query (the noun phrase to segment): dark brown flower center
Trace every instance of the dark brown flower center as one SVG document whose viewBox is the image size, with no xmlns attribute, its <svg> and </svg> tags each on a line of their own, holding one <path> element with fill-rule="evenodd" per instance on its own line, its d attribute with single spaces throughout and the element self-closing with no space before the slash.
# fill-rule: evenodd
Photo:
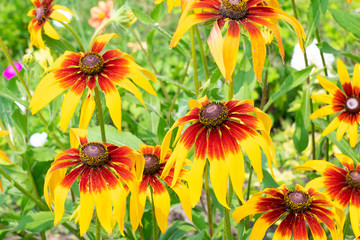
<svg viewBox="0 0 360 240">
<path fill-rule="evenodd" d="M 145 154 L 144 157 L 145 161 L 144 172 L 145 175 L 152 175 L 157 174 L 161 167 L 159 159 L 156 155 L 152 154 Z"/>
<path fill-rule="evenodd" d="M 104 65 L 104 61 L 102 57 L 98 53 L 92 52 L 88 52 L 81 58 L 79 64 L 81 71 L 89 75 L 93 75 L 97 74 L 102 71 L 103 65 Z"/>
<path fill-rule="evenodd" d="M 227 107 L 223 104 L 218 102 L 212 102 L 210 103 L 209 103 L 203 107 L 201 109 L 199 113 L 199 119 L 202 124 L 207 127 L 215 127 L 220 125 L 228 119 L 228 111 Z"/>
<path fill-rule="evenodd" d="M 223 0 L 220 7 L 220 13 L 221 13 L 223 17 L 232 19 L 233 20 L 241 20 L 245 18 L 247 14 L 248 8 L 247 10 L 247 5 L 246 1 L 242 0 Z"/>
<path fill-rule="evenodd" d="M 358 171 L 353 170 L 348 173 L 347 172 L 346 179 L 346 183 L 355 188 L 360 189 L 360 172 Z"/>
<path fill-rule="evenodd" d="M 345 103 L 345 107 L 348 112 L 352 113 L 356 113 L 360 112 L 360 99 L 355 97 L 351 97 L 347 99 Z"/>
<path fill-rule="evenodd" d="M 79 155 L 80 155 L 80 158 L 83 163 L 93 167 L 98 166 L 109 161 L 109 153 L 106 146 L 102 143 L 95 142 L 91 142 L 86 144 L 81 147 Z"/>
<path fill-rule="evenodd" d="M 312 201 L 310 198 L 309 194 L 306 193 L 301 191 L 296 190 L 292 190 L 288 192 L 287 192 L 284 198 L 285 204 L 288 208 L 290 211 L 297 212 L 303 212 L 309 209 Z"/>
<path fill-rule="evenodd" d="M 41 23 L 45 20 L 47 12 L 47 7 L 45 6 L 40 6 L 40 7 L 36 9 L 35 15 L 35 19 L 39 22 Z"/>
</svg>

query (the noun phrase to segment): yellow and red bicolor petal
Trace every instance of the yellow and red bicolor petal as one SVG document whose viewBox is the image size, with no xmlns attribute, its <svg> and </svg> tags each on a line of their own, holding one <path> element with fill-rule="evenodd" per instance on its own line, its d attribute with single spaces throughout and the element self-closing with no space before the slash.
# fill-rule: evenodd
<svg viewBox="0 0 360 240">
<path fill-rule="evenodd" d="M 312 95 L 311 97 L 313 100 L 328 104 L 332 104 L 334 99 L 334 96 L 328 95 Z"/>
<path fill-rule="evenodd" d="M 223 149 L 219 132 L 217 128 L 212 128 L 209 133 L 207 150 L 208 152 L 208 157 L 210 164 L 210 178 L 216 198 L 218 199 L 219 203 L 223 205 L 224 207 L 229 208 L 226 197 L 227 195 L 228 171 L 226 163 L 225 156 Z"/>
<path fill-rule="evenodd" d="M 221 16 L 220 13 L 211 12 L 207 12 L 197 13 L 185 16 L 185 11 L 182 16 L 184 16 L 184 18 L 180 18 L 177 28 L 174 34 L 170 44 L 170 48 L 174 47 L 177 45 L 181 38 L 192 26 L 210 19 L 216 18 L 220 16 Z"/>
<path fill-rule="evenodd" d="M 201 109 L 201 107 L 202 107 L 209 103 L 210 102 L 207 97 L 206 94 L 205 96 L 199 99 L 193 99 L 189 100 L 188 104 L 190 109 L 190 110 L 194 111 L 195 111 L 197 110 L 193 108 L 196 108 Z M 198 114 L 198 112 L 193 112 L 193 114 Z M 188 112 L 190 113 L 192 111 Z"/>
<path fill-rule="evenodd" d="M 71 74 L 78 73 L 80 69 L 79 64 L 80 58 L 85 54 L 81 53 L 76 53 L 69 51 L 65 51 L 65 53 L 55 60 L 55 61 L 43 74 L 43 75 L 49 72 L 56 70 L 58 70 L 56 73 L 56 77 L 60 79 L 68 76 Z"/>
<path fill-rule="evenodd" d="M 296 216 L 294 212 L 289 212 L 287 215 L 281 222 L 277 228 L 274 234 L 273 239 L 276 240 L 288 240 L 291 238 L 294 226 L 295 220 L 296 220 Z"/>
<path fill-rule="evenodd" d="M 87 77 L 83 74 L 82 78 L 77 81 L 66 94 L 63 100 L 60 112 L 60 129 L 64 132 L 65 132 L 70 121 L 74 113 L 79 102 L 83 92 L 86 86 L 86 81 Z"/>
<path fill-rule="evenodd" d="M 115 33 L 111 33 L 109 34 L 105 34 L 97 36 L 92 46 L 91 51 L 92 52 L 100 53 L 105 47 L 112 37 L 118 38 L 118 37 Z"/>
<path fill-rule="evenodd" d="M 96 104 L 92 96 L 92 92 L 90 90 L 81 108 L 81 112 L 79 122 L 79 128 L 82 129 L 87 129 L 88 126 L 91 120 L 91 118 L 95 109 Z"/>
<path fill-rule="evenodd" d="M 260 17 L 250 15 L 246 17 L 248 18 L 247 19 L 253 22 L 255 22 L 265 26 L 271 29 L 275 36 L 278 42 L 279 51 L 283 61 L 284 63 L 284 58 L 285 54 L 284 49 L 281 38 L 279 28 L 278 30 L 277 24 L 273 24 L 272 22 Z"/>
<path fill-rule="evenodd" d="M 43 26 L 45 34 L 50 37 L 54 39 L 59 40 L 60 38 L 60 37 L 53 27 L 51 25 L 49 22 L 50 21 L 45 21 L 44 26 Z"/>
<path fill-rule="evenodd" d="M 335 156 L 342 164 L 343 165 L 346 167 L 348 171 L 354 170 L 354 164 L 353 160 L 344 154 L 340 153 L 336 153 L 338 154 L 335 154 Z"/>
<path fill-rule="evenodd" d="M 81 146 L 87 143 L 88 142 L 87 137 L 87 130 L 85 129 L 75 128 L 71 128 L 69 133 L 70 137 L 70 143 L 72 148 L 77 148 L 79 145 L 80 144 Z"/>
<path fill-rule="evenodd" d="M 176 146 L 174 151 L 167 162 L 164 168 L 161 176 L 162 178 L 167 176 L 170 170 L 174 164 L 175 163 L 174 179 L 171 186 L 175 185 L 177 179 L 179 175 L 181 168 L 182 170 L 183 163 L 187 155 L 195 141 L 196 137 L 199 132 L 203 127 L 201 123 L 195 123 L 187 128 L 182 135 L 179 141 Z"/>
<path fill-rule="evenodd" d="M 250 215 L 261 212 L 263 211 L 259 211 L 258 207 L 257 206 L 259 201 L 261 197 L 262 196 L 258 194 L 253 196 L 252 196 L 249 201 L 246 202 L 242 205 L 236 208 L 233 213 L 232 216 L 235 220 L 235 221 L 239 223 L 242 219 Z M 262 192 L 259 193 L 262 194 Z"/>
<path fill-rule="evenodd" d="M 293 228 L 294 232 L 294 240 L 308 240 L 307 230 L 306 226 L 305 217 L 303 213 L 298 213 L 296 217 L 294 225 L 295 227 Z"/>
<path fill-rule="evenodd" d="M 74 169 L 66 175 L 64 179 L 55 187 L 54 198 L 54 210 L 55 214 L 54 221 L 54 225 L 55 225 L 59 224 L 64 212 L 64 205 L 67 194 L 72 185 L 77 178 L 84 170 L 87 166 L 83 165 L 79 167 Z"/>
<path fill-rule="evenodd" d="M 139 214 L 140 222 L 143 215 L 145 207 L 146 201 L 146 196 L 148 195 L 148 191 L 150 192 L 148 188 L 149 184 L 149 181 L 153 179 L 152 178 L 150 175 L 144 175 L 142 181 L 139 186 Z"/>
<path fill-rule="evenodd" d="M 312 188 L 317 189 L 326 188 L 327 186 L 325 182 L 326 181 L 326 177 L 319 177 L 315 178 L 310 181 L 306 184 L 305 188 Z"/>
<path fill-rule="evenodd" d="M 300 48 L 301 46 L 302 51 L 304 51 L 303 40 L 302 42 L 303 38 L 305 41 L 305 33 L 301 25 L 298 20 L 297 20 L 292 16 L 285 12 L 279 9 L 271 7 L 257 6 L 253 6 L 255 7 L 248 8 L 248 14 L 250 15 L 268 18 L 273 19 L 280 19 L 286 21 L 291 24 L 295 31 L 296 31 L 298 37 Z"/>
<path fill-rule="evenodd" d="M 315 170 L 324 175 L 325 174 L 331 170 L 335 170 L 335 171 L 339 172 L 339 167 L 338 167 L 331 163 L 326 161 L 320 160 L 311 160 L 307 161 L 302 165 L 294 167 L 294 169 L 300 170 L 304 170 L 308 171 Z"/>
<path fill-rule="evenodd" d="M 224 45 L 224 41 L 219 27 L 217 21 L 215 21 L 214 25 L 207 40 L 207 42 L 209 46 L 210 51 L 214 59 L 214 60 L 223 76 L 225 77 L 227 76 L 225 68 L 224 58 L 223 53 Z M 232 78 L 228 79 L 225 79 L 230 81 L 231 79 Z"/>
<path fill-rule="evenodd" d="M 350 215 L 350 220 L 353 231 L 355 235 L 356 236 L 360 236 L 360 230 L 359 226 L 360 222 L 360 192 L 358 189 L 354 188 L 353 188 L 350 201 L 349 213 Z"/>
<path fill-rule="evenodd" d="M 253 59 L 253 66 L 256 77 L 258 81 L 261 81 L 261 77 L 262 71 L 264 65 L 266 53 L 265 42 L 261 32 L 256 25 L 244 19 L 240 21 L 244 27 L 249 33 L 251 44 L 252 53 Z"/>
<path fill-rule="evenodd" d="M 226 127 L 222 126 L 220 127 L 221 137 L 221 141 L 223 148 L 225 156 L 227 166 L 234 191 L 242 202 L 245 202 L 243 196 L 243 192 L 242 190 L 245 179 L 245 173 L 244 160 L 242 152 L 236 140 L 231 135 L 229 131 Z"/>
<path fill-rule="evenodd" d="M 330 93 L 334 95 L 338 92 L 341 90 L 336 86 L 336 85 L 320 75 L 317 75 L 316 77 L 323 88 L 326 90 Z"/>
<path fill-rule="evenodd" d="M 304 212 L 305 217 L 311 232 L 313 236 L 314 240 L 326 240 L 327 238 L 325 233 L 322 227 L 317 220 L 317 219 L 307 212 Z"/>
<path fill-rule="evenodd" d="M 129 72 L 126 76 L 131 79 L 134 83 L 152 95 L 156 96 L 157 95 L 150 83 L 147 79 L 148 78 L 154 82 L 158 81 L 157 80 L 155 76 L 149 71 L 141 67 L 134 62 L 129 60 L 128 59 L 129 67 Z"/>
<path fill-rule="evenodd" d="M 79 184 L 80 194 L 79 217 L 80 235 L 83 236 L 87 231 L 90 225 L 91 221 L 93 217 L 94 206 L 95 204 L 94 199 L 92 193 L 91 178 L 93 169 L 89 167 L 84 169 L 83 173 L 81 175 Z"/>
<path fill-rule="evenodd" d="M 332 105 L 329 105 L 325 106 L 317 110 L 310 115 L 311 120 L 312 119 L 315 119 L 321 117 L 333 114 L 337 112 L 339 112 L 335 109 L 334 109 Z"/>
<path fill-rule="evenodd" d="M 98 75 L 98 83 L 101 89 L 104 93 L 105 95 L 106 105 L 109 110 L 110 116 L 114 124 L 118 129 L 120 132 L 121 130 L 121 121 L 122 117 L 121 110 L 121 99 L 119 94 L 118 91 L 114 85 L 108 78 L 102 76 L 102 75 Z"/>
<path fill-rule="evenodd" d="M 140 147 L 140 151 L 143 155 L 148 154 L 153 154 L 154 152 L 154 147 L 152 146 L 141 144 Z"/>
<path fill-rule="evenodd" d="M 231 22 L 230 20 L 229 28 L 226 35 L 225 36 L 223 48 L 223 58 L 225 69 L 226 76 L 225 77 L 226 81 L 230 81 L 232 80 L 232 76 L 235 68 L 238 50 L 239 50 L 240 36 L 240 28 L 237 22 L 233 20 Z"/>
<path fill-rule="evenodd" d="M 172 188 L 175 192 L 179 198 L 183 209 L 188 218 L 192 221 L 192 216 L 191 212 L 192 208 L 190 198 L 190 193 L 188 187 L 179 180 L 178 180 L 175 186 L 172 187 Z M 171 184 L 171 180 L 169 178 L 169 181 L 166 181 L 166 177 L 165 179 L 164 179 L 169 186 Z M 170 178 L 172 177 L 167 177 Z"/>
<path fill-rule="evenodd" d="M 337 70 L 341 84 L 342 85 L 344 90 L 346 94 L 346 95 L 351 96 L 352 94 L 352 90 L 350 77 L 345 65 L 344 64 L 341 60 L 342 59 L 337 59 Z"/>
<path fill-rule="evenodd" d="M 167 221 L 170 209 L 170 198 L 168 193 L 166 189 L 162 184 L 157 178 L 153 178 L 153 181 L 150 181 L 150 184 L 154 191 L 153 192 L 153 197 L 155 209 L 155 214 L 157 222 L 162 233 L 166 232 L 167 225 Z"/>
<path fill-rule="evenodd" d="M 41 3 L 40 0 L 31 0 L 31 1 L 36 8 L 40 7 Z"/>
<path fill-rule="evenodd" d="M 274 210 L 266 213 L 259 218 L 255 223 L 252 229 L 249 240 L 256 240 L 263 239 L 263 238 L 265 235 L 267 229 L 273 224 L 283 215 L 287 212 L 286 211 L 281 209 L 282 210 Z"/>
<path fill-rule="evenodd" d="M 194 151 L 194 155 L 195 153 L 194 159 L 188 178 L 189 191 L 191 192 L 190 199 L 191 197 L 191 206 L 194 207 L 198 202 L 200 198 L 203 182 L 203 175 L 204 167 L 206 162 L 207 144 L 207 128 L 202 128 L 204 129 L 200 130 L 195 142 Z"/>
</svg>

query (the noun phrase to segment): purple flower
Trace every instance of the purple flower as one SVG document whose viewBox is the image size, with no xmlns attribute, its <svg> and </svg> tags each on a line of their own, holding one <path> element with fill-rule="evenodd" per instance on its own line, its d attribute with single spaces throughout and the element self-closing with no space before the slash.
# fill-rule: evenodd
<svg viewBox="0 0 360 240">
<path fill-rule="evenodd" d="M 16 76 L 16 72 L 15 71 L 11 65 L 10 65 L 4 70 L 3 75 L 7 80 L 9 80 L 13 77 Z M 14 64 L 16 68 L 19 72 L 22 70 L 22 66 L 21 63 L 17 62 L 14 62 Z"/>
</svg>

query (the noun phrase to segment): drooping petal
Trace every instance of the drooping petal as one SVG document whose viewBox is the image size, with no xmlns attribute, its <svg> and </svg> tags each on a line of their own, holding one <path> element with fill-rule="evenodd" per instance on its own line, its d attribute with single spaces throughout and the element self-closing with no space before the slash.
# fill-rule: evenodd
<svg viewBox="0 0 360 240">
<path fill-rule="evenodd" d="M 351 225 L 355 236 L 360 236 L 360 230 L 359 226 L 360 222 L 360 199 L 359 197 L 360 191 L 355 188 L 354 187 L 352 193 L 351 197 L 349 210 Z"/>
<path fill-rule="evenodd" d="M 261 81 L 262 70 L 264 65 L 266 53 L 265 42 L 260 30 L 259 30 L 257 26 L 250 22 L 246 20 L 241 20 L 241 22 L 244 27 L 249 33 L 251 44 L 251 50 L 253 58 L 253 66 L 256 77 L 258 81 Z"/>
<path fill-rule="evenodd" d="M 67 17 L 58 11 L 54 10 L 50 15 L 49 18 L 51 18 L 57 21 L 62 22 L 69 23 L 70 21 Z"/>
<path fill-rule="evenodd" d="M 230 23 L 229 28 L 225 37 L 223 45 L 223 58 L 225 69 L 225 74 L 226 74 L 225 78 L 228 82 L 232 80 L 232 76 L 235 68 L 238 50 L 239 49 L 240 37 L 240 28 L 237 22 L 237 21 L 232 20 L 234 21 L 230 21 Z M 217 24 L 217 21 L 214 23 Z"/>
<path fill-rule="evenodd" d="M 249 240 L 256 240 L 263 239 L 264 235 L 265 237 L 266 230 L 280 218 L 285 212 L 284 210 L 275 210 L 266 213 L 259 218 L 255 223 L 252 229 Z"/>
<path fill-rule="evenodd" d="M 100 87 L 105 94 L 106 105 L 109 110 L 110 115 L 113 122 L 119 131 L 121 131 L 121 121 L 122 117 L 121 110 L 121 100 L 118 91 L 114 85 L 108 78 L 101 76 L 103 75 L 98 75 L 99 79 L 98 82 Z"/>
<path fill-rule="evenodd" d="M 87 129 L 88 126 L 91 120 L 91 118 L 95 109 L 95 107 L 96 105 L 91 92 L 89 92 L 88 95 L 83 103 L 82 108 L 81 106 L 81 111 L 79 123 L 79 128 L 83 129 Z"/>
<path fill-rule="evenodd" d="M 210 51 L 214 59 L 214 60 L 223 76 L 226 77 L 226 72 L 225 68 L 223 52 L 224 46 L 224 41 L 219 27 L 217 21 L 215 21 L 214 25 L 210 33 L 209 37 L 207 41 Z M 236 58 L 235 61 L 236 63 Z"/>
<path fill-rule="evenodd" d="M 289 212 L 287 216 L 283 219 L 277 228 L 274 234 L 273 239 L 274 240 L 289 240 L 291 237 L 295 222 L 296 216 L 294 212 Z M 301 226 L 296 226 L 299 227 Z"/>
<path fill-rule="evenodd" d="M 160 181 L 154 178 L 150 183 L 154 191 L 153 190 L 153 195 L 155 210 L 156 219 L 160 229 L 163 234 L 166 230 L 167 226 L 167 221 L 170 209 L 170 198 L 168 193 L 166 189 L 161 183 Z"/>
<path fill-rule="evenodd" d="M 75 17 L 74 13 L 69 9 L 68 8 L 61 5 L 54 4 L 53 6 L 52 4 L 52 9 L 61 10 L 68 12 L 74 16 Z"/>
<path fill-rule="evenodd" d="M 305 217 L 312 234 L 314 240 L 326 240 L 327 238 L 325 233 L 322 227 L 319 223 L 317 219 L 308 213 L 306 212 L 304 212 Z"/>
<path fill-rule="evenodd" d="M 326 106 L 321 108 L 312 113 L 310 116 L 311 119 L 315 119 L 321 117 L 333 114 L 337 112 L 339 112 L 335 110 L 332 105 L 328 105 Z"/>
<path fill-rule="evenodd" d="M 305 218 L 303 214 L 304 213 L 298 213 L 295 220 L 294 226 L 294 240 L 308 240 L 308 238 L 306 226 Z"/>
<path fill-rule="evenodd" d="M 92 190 L 91 183 L 91 178 L 93 169 L 91 168 L 86 168 L 82 174 L 80 178 L 79 188 L 80 190 L 80 212 L 79 217 L 80 235 L 83 236 L 87 231 L 90 225 L 91 221 L 93 217 L 94 206 L 95 204 L 94 199 L 92 195 L 91 188 Z"/>
<path fill-rule="evenodd" d="M 54 39 L 59 40 L 60 38 L 60 37 L 55 30 L 47 20 L 44 24 L 44 30 L 45 34 Z"/>
</svg>

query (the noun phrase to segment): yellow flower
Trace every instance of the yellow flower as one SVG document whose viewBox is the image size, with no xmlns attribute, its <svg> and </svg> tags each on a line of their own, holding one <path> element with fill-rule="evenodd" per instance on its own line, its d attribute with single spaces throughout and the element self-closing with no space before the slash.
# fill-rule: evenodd
<svg viewBox="0 0 360 240">
<path fill-rule="evenodd" d="M 49 22 L 49 19 L 53 19 L 60 22 L 64 22 L 68 23 L 71 21 L 61 13 L 58 10 L 66 11 L 74 15 L 71 10 L 63 6 L 55 4 L 56 5 L 52 5 L 53 0 L 43 0 L 41 3 L 40 0 L 31 0 L 36 8 L 29 11 L 27 16 L 34 18 L 30 22 L 28 26 L 28 30 L 30 34 L 30 40 L 32 44 L 38 48 L 45 49 L 45 45 L 42 38 L 42 29 L 44 29 L 45 34 L 50 37 L 59 41 L 60 37 L 52 26 Z"/>
<path fill-rule="evenodd" d="M 322 136 L 325 136 L 336 129 L 337 129 L 336 138 L 339 141 L 348 129 L 348 131 L 351 147 L 355 147 L 357 142 L 358 128 L 360 117 L 360 65 L 356 64 L 354 68 L 353 79 L 352 84 L 350 79 L 349 74 L 343 62 L 339 58 L 337 61 L 337 68 L 340 81 L 342 86 L 342 90 L 340 89 L 333 83 L 318 74 L 317 78 L 322 87 L 328 91 L 331 95 L 312 95 L 312 99 L 328 104 L 312 113 L 310 117 L 312 120 L 324 116 L 339 113 L 330 123 L 322 133 Z"/>
</svg>

